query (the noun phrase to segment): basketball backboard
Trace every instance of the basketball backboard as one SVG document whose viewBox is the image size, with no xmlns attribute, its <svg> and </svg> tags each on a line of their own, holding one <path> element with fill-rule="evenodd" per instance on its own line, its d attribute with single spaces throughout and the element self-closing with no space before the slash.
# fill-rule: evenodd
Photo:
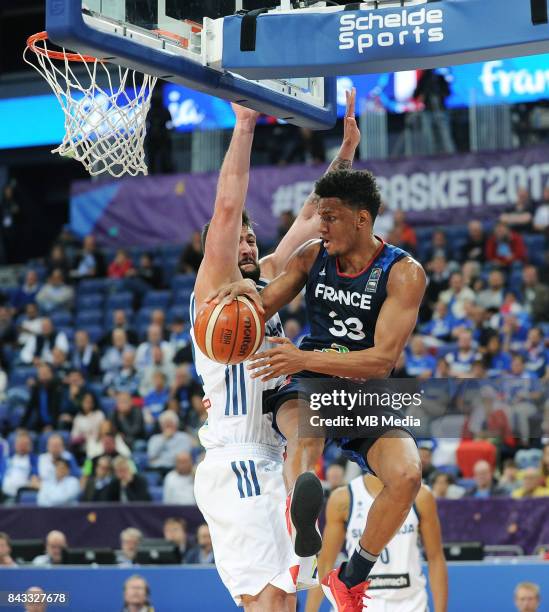
<svg viewBox="0 0 549 612">
<path fill-rule="evenodd" d="M 46 28 L 52 41 L 66 49 L 97 57 L 223 98 L 234 101 L 301 126 L 321 129 L 331 127 L 336 121 L 336 79 L 326 79 L 322 76 L 289 79 L 281 78 L 258 81 L 248 79 L 225 70 L 212 57 L 213 39 L 223 22 L 223 17 L 234 14 L 237 10 L 254 10 L 264 5 L 264 1 L 250 0 L 46 0 L 47 14 Z M 290 4 L 285 0 L 281 0 L 283 5 Z"/>
</svg>

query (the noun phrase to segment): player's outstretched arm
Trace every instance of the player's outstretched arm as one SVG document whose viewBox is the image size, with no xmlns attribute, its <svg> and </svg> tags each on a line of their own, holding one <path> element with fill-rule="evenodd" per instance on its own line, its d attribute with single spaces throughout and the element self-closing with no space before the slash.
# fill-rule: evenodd
<svg viewBox="0 0 549 612">
<path fill-rule="evenodd" d="M 275 338 L 269 339 L 278 346 L 263 352 L 255 354 L 250 360 L 251 364 L 248 369 L 262 369 L 252 375 L 266 381 L 282 375 L 290 375 L 304 370 L 334 376 L 364 379 L 372 379 L 385 378 L 390 374 L 416 325 L 419 310 L 426 287 L 426 276 L 421 264 L 409 257 L 395 264 L 391 271 L 387 287 L 387 297 L 380 311 L 375 330 L 375 346 L 369 349 L 344 353 L 302 351 L 296 347 L 286 338 Z M 271 287 L 272 283 L 264 291 Z"/>
<path fill-rule="evenodd" d="M 317 212 L 319 198 L 313 191 L 306 200 L 299 214 L 289 230 L 279 244 L 274 252 L 261 260 L 262 277 L 270 280 L 279 275 L 284 269 L 289 259 L 298 247 L 306 242 L 319 236 L 320 232 L 320 221 Z M 344 123 L 344 132 L 342 144 L 337 156 L 326 170 L 326 174 L 338 170 L 351 168 L 361 136 L 355 116 L 356 89 L 346 92 L 347 105 Z"/>
<path fill-rule="evenodd" d="M 436 500 L 429 489 L 423 485 L 416 499 L 416 505 L 420 515 L 420 521 L 419 528 L 428 564 L 429 576 L 429 581 L 433 597 L 434 612 L 447 612 L 448 602 L 448 581 L 447 566 L 443 550 L 440 524 L 437 511 Z"/>
<path fill-rule="evenodd" d="M 349 515 L 350 497 L 348 487 L 344 486 L 337 489 L 331 494 L 328 500 L 326 508 L 326 524 L 323 532 L 322 547 L 318 557 L 318 575 L 320 581 L 332 570 L 335 565 L 337 557 L 343 546 L 345 540 L 346 530 L 346 523 Z M 305 612 L 318 612 L 324 596 L 321 586 L 308 591 L 307 601 L 306 605 Z"/>
<path fill-rule="evenodd" d="M 236 124 L 231 141 L 220 172 L 213 215 L 206 240 L 204 257 L 198 273 L 195 285 L 195 296 L 198 307 L 210 292 L 225 284 L 242 278 L 238 267 L 238 249 L 242 224 L 242 215 L 248 188 L 251 152 L 256 122 L 259 113 L 233 104 L 236 117 Z"/>
</svg>

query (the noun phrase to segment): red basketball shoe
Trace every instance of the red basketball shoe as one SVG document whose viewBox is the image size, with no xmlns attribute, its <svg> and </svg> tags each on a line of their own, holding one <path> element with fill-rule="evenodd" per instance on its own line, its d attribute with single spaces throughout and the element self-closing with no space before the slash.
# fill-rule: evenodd
<svg viewBox="0 0 549 612">
<path fill-rule="evenodd" d="M 365 593 L 369 585 L 368 581 L 358 584 L 350 589 L 340 580 L 339 575 L 344 564 L 338 568 L 333 569 L 321 582 L 324 593 L 327 598 L 338 612 L 361 612 L 366 606 L 363 600 L 372 598 Z"/>
</svg>

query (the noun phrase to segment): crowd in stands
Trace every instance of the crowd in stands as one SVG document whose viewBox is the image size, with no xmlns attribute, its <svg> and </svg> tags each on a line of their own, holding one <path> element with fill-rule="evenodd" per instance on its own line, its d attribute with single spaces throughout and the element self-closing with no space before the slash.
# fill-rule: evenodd
<svg viewBox="0 0 549 612">
<path fill-rule="evenodd" d="M 99 250 L 93 236 L 86 236 L 81 244 L 65 228 L 45 261 L 29 263 L 18 287 L 3 288 L 0 303 L 0 477 L 3 504 L 28 503 L 49 506 L 96 502 L 163 502 L 173 504 L 194 504 L 193 474 L 202 453 L 197 433 L 207 416 L 193 363 L 187 306 L 201 259 L 200 236 L 196 232 L 187 247 L 163 247 L 147 253 L 144 249 Z M 435 431 L 425 434 L 434 461 L 424 465 L 424 477 L 439 497 L 507 495 L 518 498 L 549 495 L 549 403 L 546 390 L 549 383 L 549 267 L 547 263 L 549 203 L 534 208 L 527 193 L 520 191 L 515 208 L 493 222 L 471 221 L 467 227 L 417 228 L 408 225 L 405 214 L 384 208 L 375 228 L 386 240 L 407 249 L 422 262 L 430 279 L 416 330 L 395 370 L 395 377 L 482 382 L 469 393 L 457 394 L 449 414 L 440 414 L 440 418 L 454 417 L 453 445 L 438 445 Z M 303 296 L 299 296 L 281 312 L 286 334 L 296 342 L 308 331 Z M 319 469 L 328 491 L 345 482 L 350 472 L 335 450 L 328 448 Z M 212 560 L 204 528 L 194 555 L 186 554 L 184 539 L 179 537 L 182 559 Z M 122 537 L 122 556 L 129 558 L 139 534 L 132 532 Z M 291 224 L 291 215 L 282 215 L 279 235 Z"/>
</svg>

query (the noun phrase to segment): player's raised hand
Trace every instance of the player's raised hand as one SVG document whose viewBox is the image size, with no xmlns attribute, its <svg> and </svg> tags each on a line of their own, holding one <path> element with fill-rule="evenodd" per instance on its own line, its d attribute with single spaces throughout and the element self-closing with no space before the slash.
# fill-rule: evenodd
<svg viewBox="0 0 549 612">
<path fill-rule="evenodd" d="M 248 361 L 252 363 L 246 368 L 253 371 L 251 378 L 260 378 L 264 382 L 277 378 L 282 375 L 288 375 L 297 373 L 305 369 L 305 359 L 306 353 L 295 346 L 288 338 L 280 337 L 270 337 L 266 339 L 277 346 L 276 347 L 251 356 Z"/>
<path fill-rule="evenodd" d="M 233 102 L 231 105 L 236 117 L 237 123 L 251 123 L 255 124 L 260 115 L 260 113 L 251 109 L 241 106 Z"/>
<path fill-rule="evenodd" d="M 244 295 L 253 301 L 259 313 L 263 315 L 264 314 L 264 310 L 260 294 L 258 292 L 254 282 L 249 279 L 244 279 L 228 284 L 212 292 L 206 297 L 205 302 L 208 303 L 212 302 L 216 305 L 221 303 L 226 304 L 231 303 L 237 296 Z"/>
<path fill-rule="evenodd" d="M 360 143 L 361 138 L 361 134 L 357 124 L 355 115 L 356 97 L 356 89 L 352 87 L 351 91 L 346 90 L 346 102 L 347 100 L 346 111 L 344 121 L 344 143 L 353 147 L 356 149 Z"/>
</svg>

